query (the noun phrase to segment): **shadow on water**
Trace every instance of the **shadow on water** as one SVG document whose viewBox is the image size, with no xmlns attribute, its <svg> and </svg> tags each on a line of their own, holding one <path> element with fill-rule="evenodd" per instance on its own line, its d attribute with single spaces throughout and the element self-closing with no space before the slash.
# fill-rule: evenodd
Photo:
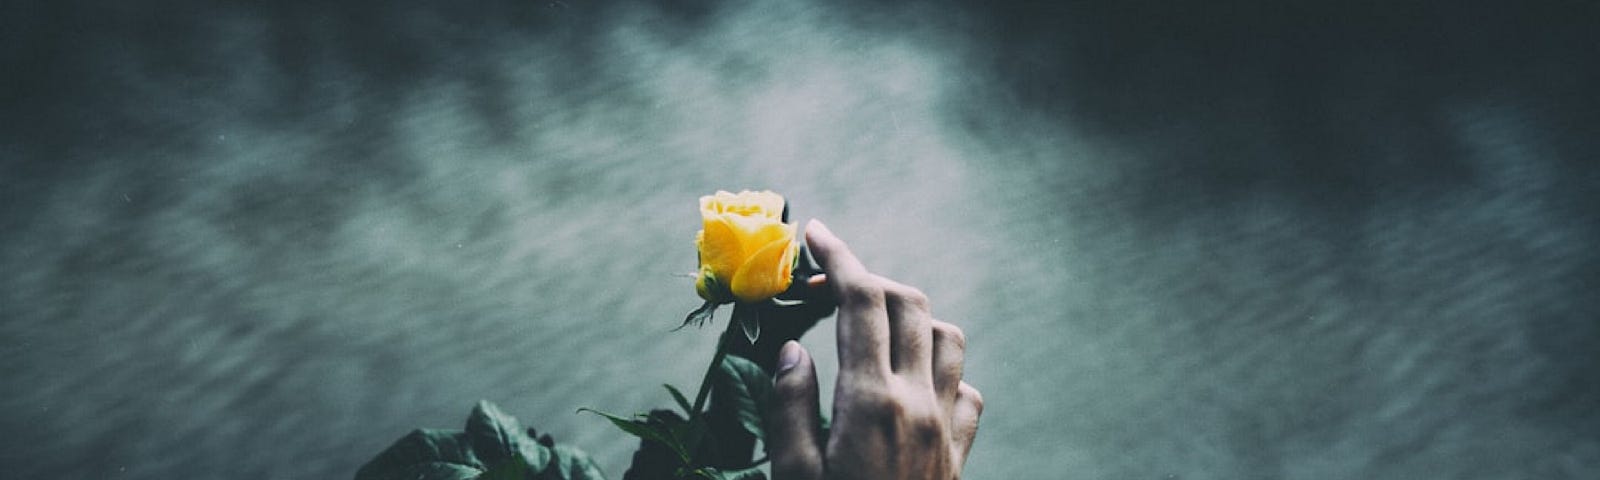
<svg viewBox="0 0 1600 480">
<path fill-rule="evenodd" d="M 591 451 L 618 478 L 633 445 L 574 408 L 632 411 L 666 404 L 658 383 L 693 384 L 715 331 L 663 333 L 698 303 L 675 273 L 692 270 L 693 198 L 717 189 L 772 188 L 791 197 L 798 218 L 825 218 L 874 269 L 927 290 L 940 317 L 960 323 L 971 337 L 968 373 L 990 405 L 968 471 L 972 478 L 1593 478 L 1600 468 L 1597 312 L 1595 126 L 1600 124 L 1594 6 L 1571 1 L 1519 7 L 1205 3 L 1113 7 L 1086 3 L 682 2 L 654 4 L 570 2 L 167 3 L 162 7 L 42 1 L 1 7 L 0 218 L 0 390 L 0 469 L 20 478 L 342 478 L 412 427 L 455 427 L 478 398 L 493 400 L 538 429 Z M 805 339 L 817 359 L 832 359 L 829 322 Z"/>
</svg>

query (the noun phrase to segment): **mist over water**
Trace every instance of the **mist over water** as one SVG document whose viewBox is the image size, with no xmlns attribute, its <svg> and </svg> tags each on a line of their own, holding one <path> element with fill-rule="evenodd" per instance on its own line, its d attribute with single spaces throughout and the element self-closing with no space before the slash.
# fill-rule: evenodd
<svg viewBox="0 0 1600 480">
<path fill-rule="evenodd" d="M 364 462 L 414 427 L 458 428 L 475 401 L 488 398 L 539 431 L 587 450 L 619 479 L 635 443 L 577 407 L 630 413 L 671 403 L 659 383 L 695 386 L 719 326 L 667 333 L 699 301 L 693 294 L 695 198 L 719 189 L 774 189 L 790 198 L 796 219 L 824 219 L 873 270 L 927 291 L 936 315 L 968 332 L 967 379 L 983 391 L 987 407 L 968 478 L 1594 478 L 1600 471 L 1600 306 L 1597 299 L 1595 132 L 1600 71 L 1584 13 L 1553 8 L 1354 11 L 1313 5 L 1290 10 L 917 5 L 769 2 L 391 4 L 95 6 L 60 4 L 0 7 L 5 75 L 0 81 L 0 236 L 0 469 L 7 478 L 348 478 Z M 830 396 L 835 367 L 831 319 L 805 337 Z"/>
</svg>

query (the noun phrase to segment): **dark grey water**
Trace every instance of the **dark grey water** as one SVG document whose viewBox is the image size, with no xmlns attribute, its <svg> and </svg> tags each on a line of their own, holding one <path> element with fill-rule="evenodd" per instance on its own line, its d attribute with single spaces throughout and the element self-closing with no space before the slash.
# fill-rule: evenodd
<svg viewBox="0 0 1600 480">
<path fill-rule="evenodd" d="M 872 268 L 927 290 L 937 314 L 969 332 L 968 376 L 989 402 L 969 478 L 1352 479 L 1600 477 L 1600 256 L 1597 252 L 1599 69 L 1593 5 L 1554 2 L 1537 8 L 1278 6 L 1058 7 L 687 1 L 656 7 L 568 2 L 220 5 L 209 3 L 0 6 L 0 122 L 0 471 L 5 478 L 342 478 L 412 427 L 457 427 L 480 397 L 592 453 L 618 478 L 633 445 L 576 407 L 628 412 L 669 403 L 659 383 L 694 384 L 715 331 L 664 332 L 698 303 L 690 283 L 696 196 L 718 189 L 771 188 L 789 195 L 800 218 L 824 218 Z M 831 321 L 806 338 L 831 379 Z"/>
</svg>

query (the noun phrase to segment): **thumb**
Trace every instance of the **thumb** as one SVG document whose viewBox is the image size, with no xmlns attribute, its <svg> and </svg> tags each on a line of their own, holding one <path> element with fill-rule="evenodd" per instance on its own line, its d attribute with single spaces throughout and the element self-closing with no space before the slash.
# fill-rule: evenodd
<svg viewBox="0 0 1600 480">
<path fill-rule="evenodd" d="M 773 399 L 767 419 L 767 437 L 765 441 L 772 464 L 771 470 L 774 480 L 821 480 L 823 469 L 822 441 L 820 433 L 818 386 L 814 364 L 810 356 L 798 342 L 791 340 L 784 344 L 779 353 L 777 371 L 774 382 Z"/>
</svg>

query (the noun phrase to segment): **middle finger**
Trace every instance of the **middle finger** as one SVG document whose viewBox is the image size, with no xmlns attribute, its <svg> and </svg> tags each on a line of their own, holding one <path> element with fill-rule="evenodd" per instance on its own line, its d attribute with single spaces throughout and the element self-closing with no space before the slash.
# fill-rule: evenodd
<svg viewBox="0 0 1600 480">
<path fill-rule="evenodd" d="M 919 289 L 878 276 L 878 282 L 883 286 L 890 333 L 890 360 L 893 371 L 930 388 L 933 386 L 932 371 L 932 321 L 927 298 Z"/>
</svg>

